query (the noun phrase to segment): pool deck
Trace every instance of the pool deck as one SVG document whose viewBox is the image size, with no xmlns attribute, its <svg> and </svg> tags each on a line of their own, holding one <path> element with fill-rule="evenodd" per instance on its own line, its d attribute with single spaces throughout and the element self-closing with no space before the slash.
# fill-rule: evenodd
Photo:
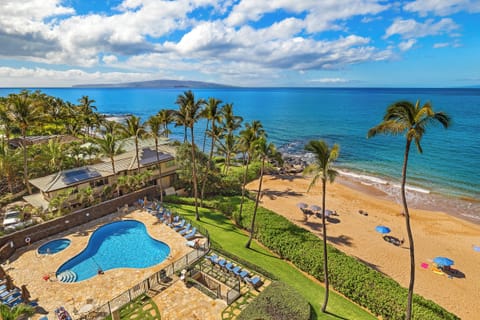
<svg viewBox="0 0 480 320">
<path fill-rule="evenodd" d="M 37 301 L 40 308 L 48 312 L 49 319 L 55 319 L 54 309 L 60 306 L 64 306 L 74 318 L 74 309 L 78 310 L 86 304 L 92 304 L 96 307 L 102 305 L 135 285 L 154 273 L 160 270 L 193 250 L 185 244 L 186 240 L 176 232 L 164 224 L 160 223 L 156 217 L 141 210 L 135 210 L 127 213 L 116 212 L 102 218 L 74 228 L 30 245 L 17 251 L 10 259 L 10 263 L 4 267 L 13 280 L 15 286 L 20 287 L 25 284 L 31 296 L 30 300 Z M 148 233 L 154 238 L 167 244 L 171 249 L 169 257 L 163 262 L 155 266 L 143 269 L 124 268 L 105 271 L 105 273 L 77 283 L 64 283 L 57 281 L 53 275 L 62 264 L 79 253 L 85 248 L 92 233 L 99 227 L 107 223 L 127 219 L 132 219 L 140 221 L 146 225 Z M 36 249 L 47 242 L 59 238 L 67 238 L 71 240 L 70 246 L 58 253 L 50 255 L 39 255 Z M 52 275 L 51 280 L 44 280 L 44 275 Z M 32 319 L 37 319 L 41 316 L 36 314 Z"/>
</svg>

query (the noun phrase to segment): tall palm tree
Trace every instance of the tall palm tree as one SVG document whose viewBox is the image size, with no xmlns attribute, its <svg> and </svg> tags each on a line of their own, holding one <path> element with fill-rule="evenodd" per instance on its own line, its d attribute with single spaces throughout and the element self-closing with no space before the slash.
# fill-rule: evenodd
<svg viewBox="0 0 480 320">
<path fill-rule="evenodd" d="M 412 316 L 413 292 L 415 275 L 414 241 L 410 223 L 410 216 L 407 203 L 405 190 L 407 174 L 407 167 L 410 147 L 413 140 L 420 154 L 423 152 L 420 143 L 428 125 L 436 123 L 440 123 L 445 128 L 449 127 L 451 120 L 449 116 L 443 112 L 435 112 L 429 102 L 421 106 L 419 100 L 414 104 L 408 101 L 401 101 L 394 103 L 387 108 L 382 122 L 368 131 L 367 137 L 369 138 L 379 134 L 396 135 L 405 133 L 406 141 L 402 171 L 401 190 L 401 194 L 404 213 L 409 242 L 410 256 L 410 278 L 408 296 L 406 311 L 406 319 L 409 320 Z"/>
<path fill-rule="evenodd" d="M 27 91 L 23 91 L 19 94 L 11 94 L 8 98 L 9 117 L 20 129 L 22 138 L 23 160 L 24 182 L 29 194 L 33 193 L 32 192 L 29 182 L 28 161 L 28 157 L 26 137 L 28 131 L 36 121 L 40 119 L 41 115 L 37 101 L 33 99 Z"/>
<path fill-rule="evenodd" d="M 315 185 L 320 177 L 322 184 L 322 222 L 323 244 L 323 249 L 325 288 L 325 296 L 322 308 L 322 312 L 326 312 L 329 295 L 329 284 L 327 244 L 326 223 L 325 215 L 326 201 L 326 185 L 327 181 L 333 182 L 338 173 L 338 172 L 332 169 L 332 163 L 338 158 L 340 149 L 338 144 L 334 144 L 332 148 L 330 149 L 327 143 L 322 140 L 312 140 L 307 143 L 305 149 L 313 154 L 315 158 L 315 162 L 313 164 L 306 168 L 305 173 L 315 173 L 311 182 L 308 188 L 307 192 Z"/>
<path fill-rule="evenodd" d="M 159 176 L 160 196 L 160 202 L 163 203 L 163 193 L 162 176 L 162 172 L 159 155 L 158 148 L 158 143 L 159 137 L 161 137 L 162 136 L 163 126 L 162 122 L 160 118 L 157 113 L 157 115 L 151 116 L 147 121 L 147 123 L 150 129 L 150 135 L 154 138 L 155 142 L 155 146 L 157 162 L 157 167 Z"/>
<path fill-rule="evenodd" d="M 168 136 L 171 132 L 168 127 L 169 124 L 175 122 L 174 115 L 175 117 L 175 110 L 165 109 L 161 109 L 157 114 L 157 116 L 162 124 L 163 128 L 162 133 L 164 136 L 168 138 Z"/>
<path fill-rule="evenodd" d="M 206 135 L 210 132 L 209 127 L 209 122 L 211 121 L 212 128 L 211 129 L 211 133 L 216 133 L 216 124 L 221 121 L 222 117 L 220 111 L 219 106 L 222 101 L 218 99 L 210 97 L 205 107 L 204 111 L 202 115 L 207 119 L 207 123 L 205 132 L 203 145 L 202 152 L 204 152 L 205 150 Z M 214 150 L 216 135 L 214 134 L 210 134 L 211 138 L 211 146 L 209 156 L 208 164 L 204 178 L 202 182 L 201 195 L 201 206 L 203 206 L 204 192 L 209 172 L 209 168 L 212 167 L 213 152 Z"/>
<path fill-rule="evenodd" d="M 255 205 L 250 228 L 250 235 L 245 247 L 250 249 L 251 242 L 253 238 L 255 228 L 255 224 L 258 206 L 260 200 L 262 189 L 263 177 L 264 175 L 265 163 L 267 159 L 278 158 L 279 154 L 276 149 L 273 143 L 267 143 L 266 137 L 263 136 L 256 140 L 254 145 L 255 155 L 260 159 L 262 164 L 260 173 L 259 184 L 257 192 Z"/>
<path fill-rule="evenodd" d="M 174 116 L 175 122 L 175 127 L 182 126 L 184 127 L 184 138 L 183 142 L 186 143 L 187 141 L 187 130 L 188 126 L 187 124 L 188 120 L 188 116 L 186 106 L 187 105 L 179 104 L 179 109 L 175 112 Z M 178 100 L 177 98 L 177 102 L 178 104 Z"/>
<path fill-rule="evenodd" d="M 112 169 L 113 174 L 116 176 L 115 161 L 115 156 L 121 153 L 123 144 L 118 142 L 117 138 L 113 135 L 109 133 L 107 133 L 104 137 L 99 139 L 95 139 L 95 141 L 98 146 L 100 151 L 104 156 L 109 157 L 110 161 L 111 161 Z"/>
<path fill-rule="evenodd" d="M 134 137 L 135 149 L 135 158 L 137 162 L 137 171 L 140 172 L 139 146 L 139 139 L 146 133 L 145 129 L 145 125 L 141 123 L 141 121 L 139 117 L 132 115 L 126 118 L 126 122 L 124 127 L 122 127 L 123 134 L 127 137 Z"/>
<path fill-rule="evenodd" d="M 179 95 L 175 103 L 179 105 L 181 110 L 185 110 L 185 127 L 190 128 L 191 138 L 191 153 L 192 159 L 193 181 L 195 204 L 195 216 L 196 220 L 200 220 L 198 212 L 198 188 L 197 177 L 196 164 L 195 151 L 194 126 L 196 122 L 200 119 L 203 105 L 205 104 L 205 100 L 201 99 L 195 100 L 193 92 L 189 90 L 190 91 L 185 91 L 183 95 Z"/>
<path fill-rule="evenodd" d="M 240 132 L 239 144 L 239 148 L 244 154 L 243 160 L 245 169 L 244 169 L 242 189 L 242 193 L 239 212 L 238 220 L 240 223 L 242 214 L 247 180 L 248 168 L 253 154 L 255 143 L 261 136 L 266 137 L 265 132 L 262 125 L 260 121 L 255 120 L 245 125 L 246 128 Z"/>
<path fill-rule="evenodd" d="M 235 130 L 239 129 L 243 120 L 241 116 L 234 115 L 233 110 L 233 104 L 229 103 L 223 106 L 221 110 L 222 120 L 222 124 L 223 130 L 227 133 L 223 136 L 225 140 L 223 144 L 224 147 L 232 146 L 233 142 L 235 141 L 234 134 Z M 225 152 L 225 164 L 224 173 L 228 173 L 228 171 L 230 164 L 231 157 L 234 152 Z M 230 151 L 233 151 L 233 148 L 226 148 Z"/>
<path fill-rule="evenodd" d="M 79 100 L 78 98 L 79 103 L 78 110 L 79 111 L 78 116 L 79 116 L 81 120 L 83 125 L 85 125 L 86 135 L 87 136 L 91 135 L 90 134 L 90 130 L 95 121 L 94 116 L 94 110 L 97 110 L 96 106 L 94 106 L 95 100 L 90 99 L 88 96 L 82 96 Z"/>
<path fill-rule="evenodd" d="M 8 105 L 8 101 L 5 97 L 0 97 L 0 128 L 3 128 L 3 134 L 6 140 L 6 143 L 8 146 L 12 129 L 12 124 L 11 120 L 8 115 L 9 114 L 8 109 L 9 111 Z"/>
</svg>

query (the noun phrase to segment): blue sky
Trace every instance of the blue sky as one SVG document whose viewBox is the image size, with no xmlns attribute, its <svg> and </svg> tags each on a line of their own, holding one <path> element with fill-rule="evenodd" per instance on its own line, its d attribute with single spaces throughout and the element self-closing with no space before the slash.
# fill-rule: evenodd
<svg viewBox="0 0 480 320">
<path fill-rule="evenodd" d="M 183 0 L 176 1 L 154 0 L 1 0 L 0 8 L 0 87 L 35 87 L 66 86 L 89 83 L 112 83 L 158 79 L 197 80 L 240 86 L 286 86 L 421 87 L 454 87 L 480 85 L 480 36 L 480 0 L 418 0 L 400 1 L 366 0 Z"/>
</svg>

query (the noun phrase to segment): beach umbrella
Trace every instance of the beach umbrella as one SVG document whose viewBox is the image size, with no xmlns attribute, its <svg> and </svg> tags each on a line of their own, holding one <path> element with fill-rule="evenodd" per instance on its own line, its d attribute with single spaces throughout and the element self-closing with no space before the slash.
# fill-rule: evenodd
<svg viewBox="0 0 480 320">
<path fill-rule="evenodd" d="M 328 209 L 326 209 L 325 212 L 325 216 L 328 217 L 332 215 L 333 215 L 333 211 L 332 211 Z"/>
<path fill-rule="evenodd" d="M 316 205 L 311 205 L 310 208 L 312 211 L 317 211 L 317 212 L 322 210 L 322 208 L 320 206 Z"/>
<path fill-rule="evenodd" d="M 297 204 L 297 207 L 301 209 L 304 209 L 308 207 L 308 204 L 301 202 Z"/>
<path fill-rule="evenodd" d="M 473 248 L 474 251 L 480 252 L 480 246 L 474 245 Z"/>
<path fill-rule="evenodd" d="M 454 261 L 448 258 L 440 256 L 433 258 L 433 262 L 440 266 L 450 266 L 454 264 Z"/>
<path fill-rule="evenodd" d="M 390 233 L 391 229 L 387 227 L 382 225 L 379 225 L 375 227 L 375 230 L 380 233 L 385 234 L 386 234 Z"/>
</svg>

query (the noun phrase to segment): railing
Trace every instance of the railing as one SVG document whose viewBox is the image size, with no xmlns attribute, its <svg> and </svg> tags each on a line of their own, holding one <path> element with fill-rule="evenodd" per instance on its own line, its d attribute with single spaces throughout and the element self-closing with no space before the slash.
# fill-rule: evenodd
<svg viewBox="0 0 480 320">
<path fill-rule="evenodd" d="M 203 245 L 170 264 L 161 270 L 151 275 L 150 276 L 126 291 L 89 313 L 80 317 L 79 319 L 103 319 L 114 312 L 121 309 L 124 306 L 150 290 L 154 290 L 162 286 L 169 286 L 172 282 L 170 277 L 198 260 L 208 252 L 210 248 L 210 244 L 208 232 L 204 234 L 207 240 Z"/>
</svg>

